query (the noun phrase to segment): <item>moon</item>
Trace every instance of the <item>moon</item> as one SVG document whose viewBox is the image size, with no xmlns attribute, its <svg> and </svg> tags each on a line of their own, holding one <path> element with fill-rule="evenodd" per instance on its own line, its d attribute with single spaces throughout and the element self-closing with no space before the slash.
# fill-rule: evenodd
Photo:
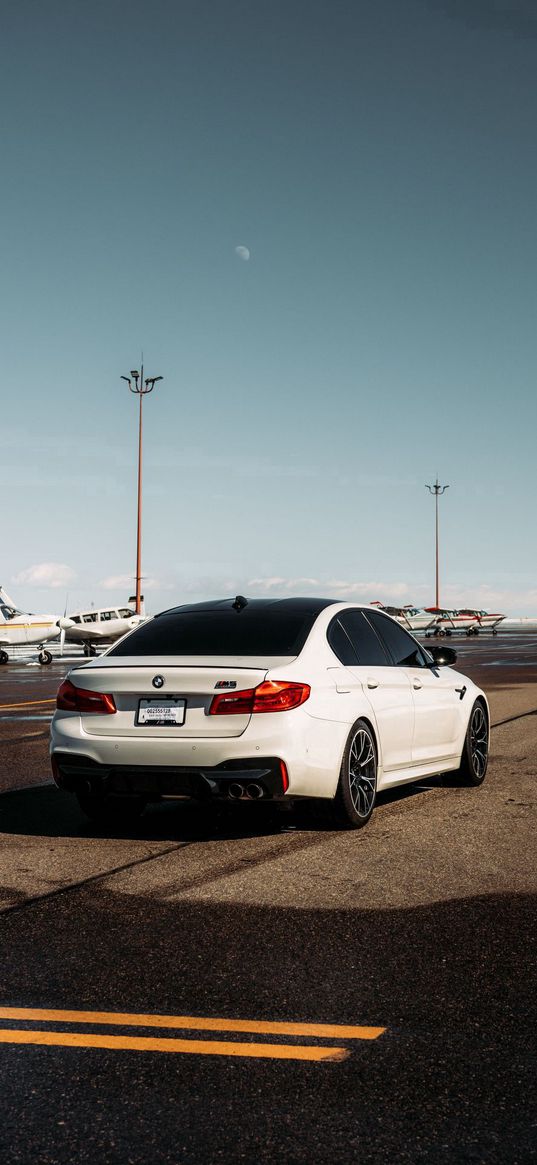
<svg viewBox="0 0 537 1165">
<path fill-rule="evenodd" d="M 246 246 L 242 245 L 235 246 L 235 253 L 240 260 L 247 262 L 250 260 L 250 250 Z"/>
</svg>

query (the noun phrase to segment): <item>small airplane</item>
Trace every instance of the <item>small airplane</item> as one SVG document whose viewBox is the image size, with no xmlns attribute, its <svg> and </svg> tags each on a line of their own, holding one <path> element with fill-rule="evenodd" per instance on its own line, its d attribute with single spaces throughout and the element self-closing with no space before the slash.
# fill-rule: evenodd
<svg viewBox="0 0 537 1165">
<path fill-rule="evenodd" d="M 435 616 L 435 625 L 426 634 L 426 638 L 431 635 L 438 636 L 449 636 L 455 631 L 464 631 L 468 634 L 473 634 L 473 630 L 477 624 L 477 616 L 473 613 L 466 612 L 465 614 L 458 610 L 435 607 L 425 608 L 430 614 Z"/>
<path fill-rule="evenodd" d="M 9 657 L 5 648 L 35 645 L 39 648 L 38 659 L 41 664 L 49 664 L 52 660 L 51 652 L 44 648 L 44 643 L 57 638 L 65 632 L 66 620 L 53 615 L 42 615 L 25 612 L 17 608 L 2 586 L 0 586 L 0 664 L 7 664 Z"/>
<path fill-rule="evenodd" d="M 426 635 L 450 635 L 455 631 L 464 631 L 468 636 L 477 635 L 482 629 L 492 630 L 493 634 L 497 633 L 497 625 L 505 617 L 499 613 L 490 615 L 486 612 L 473 609 L 461 609 L 453 610 L 434 607 L 425 609 L 436 615 L 436 626 Z"/>
<path fill-rule="evenodd" d="M 489 613 L 482 610 L 465 608 L 454 610 L 432 607 L 425 609 L 437 616 L 436 626 L 426 635 L 450 635 L 455 631 L 464 631 L 467 636 L 478 635 L 481 630 L 490 630 L 496 636 L 498 626 L 505 617 L 502 613 Z"/>
<path fill-rule="evenodd" d="M 422 608 L 418 608 L 411 605 L 406 605 L 402 607 L 386 606 L 379 601 L 374 601 L 369 605 L 384 611 L 393 617 L 403 626 L 408 630 L 424 630 L 435 627 L 437 620 L 437 616 Z"/>
<path fill-rule="evenodd" d="M 479 634 L 479 630 L 488 630 L 492 631 L 493 635 L 497 635 L 497 629 L 500 623 L 505 619 L 505 615 L 500 613 L 490 613 L 484 610 L 470 609 L 461 609 L 459 614 L 463 616 L 468 615 L 476 617 L 477 623 L 474 627 L 468 630 L 466 634 Z"/>
<path fill-rule="evenodd" d="M 68 642 L 82 644 L 86 656 L 96 655 L 96 645 L 114 642 L 148 618 L 147 614 L 136 614 L 131 606 L 121 607 L 110 607 L 103 608 L 91 608 L 74 612 L 65 617 L 65 638 Z M 135 599 L 129 599 L 129 603 L 133 603 Z"/>
</svg>

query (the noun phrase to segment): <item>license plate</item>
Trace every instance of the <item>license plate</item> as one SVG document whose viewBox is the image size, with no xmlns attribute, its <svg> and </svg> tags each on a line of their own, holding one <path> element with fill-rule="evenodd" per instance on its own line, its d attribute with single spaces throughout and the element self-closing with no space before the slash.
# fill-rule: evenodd
<svg viewBox="0 0 537 1165">
<path fill-rule="evenodd" d="M 167 699 L 139 699 L 138 712 L 136 721 L 137 725 L 176 726 L 185 724 L 186 699 L 165 698 Z"/>
</svg>

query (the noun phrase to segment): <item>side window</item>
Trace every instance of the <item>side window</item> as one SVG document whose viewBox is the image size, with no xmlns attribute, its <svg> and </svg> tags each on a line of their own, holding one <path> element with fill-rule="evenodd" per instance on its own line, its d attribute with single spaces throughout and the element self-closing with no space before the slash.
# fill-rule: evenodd
<svg viewBox="0 0 537 1165">
<path fill-rule="evenodd" d="M 426 667 L 426 660 L 424 654 L 414 639 L 399 625 L 387 617 L 375 611 L 367 611 L 367 619 L 378 632 L 387 647 L 395 665 L 410 667 Z"/>
<path fill-rule="evenodd" d="M 348 666 L 356 665 L 358 662 L 356 654 L 352 644 L 348 636 L 342 626 L 340 620 L 337 618 L 331 622 L 327 632 L 327 639 L 330 646 L 341 663 Z"/>
<path fill-rule="evenodd" d="M 342 626 L 351 640 L 355 650 L 357 665 L 386 666 L 391 666 L 391 660 L 387 654 L 383 645 L 372 626 L 368 622 L 361 610 L 349 610 L 342 613 L 340 620 Z"/>
</svg>

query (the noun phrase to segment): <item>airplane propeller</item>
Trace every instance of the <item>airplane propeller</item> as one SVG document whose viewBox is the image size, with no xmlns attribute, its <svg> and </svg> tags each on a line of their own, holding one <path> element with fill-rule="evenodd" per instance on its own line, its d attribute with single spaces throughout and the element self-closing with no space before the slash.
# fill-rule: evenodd
<svg viewBox="0 0 537 1165">
<path fill-rule="evenodd" d="M 60 656 L 63 656 L 66 634 L 67 631 L 75 625 L 74 621 L 65 615 L 59 619 L 58 619 L 56 624 L 60 631 Z"/>
</svg>

